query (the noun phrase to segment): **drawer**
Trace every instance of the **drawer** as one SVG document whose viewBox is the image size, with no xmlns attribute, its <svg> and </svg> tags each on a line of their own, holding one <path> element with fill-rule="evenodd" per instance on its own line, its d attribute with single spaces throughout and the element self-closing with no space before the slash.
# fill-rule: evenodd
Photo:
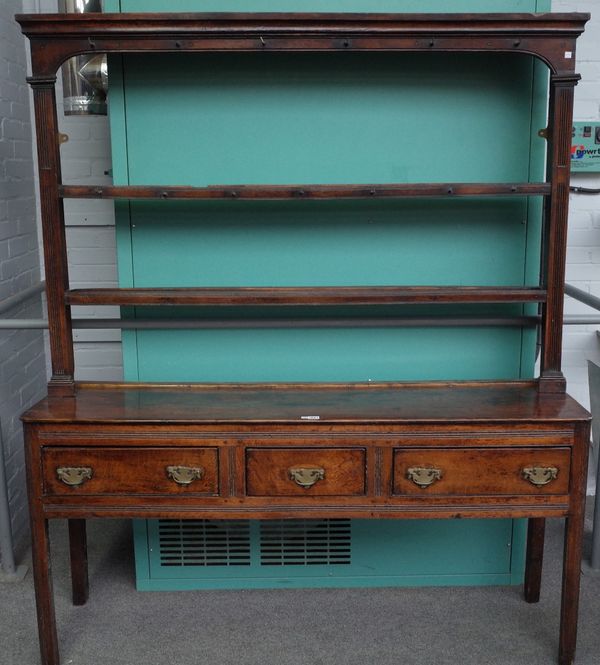
<svg viewBox="0 0 600 665">
<path fill-rule="evenodd" d="M 393 494 L 398 495 L 512 495 L 567 494 L 569 489 L 570 448 L 537 448 L 453 449 L 398 449 L 394 450 L 393 475 Z"/>
<path fill-rule="evenodd" d="M 246 493 L 250 496 L 360 496 L 365 494 L 366 453 L 364 448 L 266 448 L 246 450 Z"/>
<path fill-rule="evenodd" d="M 218 494 L 218 453 L 216 448 L 100 448 L 63 447 L 43 449 L 44 492 L 51 495 L 138 494 Z"/>
</svg>

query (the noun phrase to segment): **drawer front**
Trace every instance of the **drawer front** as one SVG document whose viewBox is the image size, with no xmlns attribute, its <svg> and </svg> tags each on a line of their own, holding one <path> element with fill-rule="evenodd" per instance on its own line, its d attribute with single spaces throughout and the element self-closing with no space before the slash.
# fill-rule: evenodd
<svg viewBox="0 0 600 665">
<path fill-rule="evenodd" d="M 366 454 L 364 448 L 314 448 L 266 448 L 246 450 L 246 491 L 248 496 L 360 496 L 365 494 Z"/>
<path fill-rule="evenodd" d="M 442 496 L 567 494 L 569 489 L 570 448 L 448 449 L 418 448 L 414 449 L 398 449 L 394 450 L 393 491 L 394 495 L 438 495 Z"/>
<path fill-rule="evenodd" d="M 44 448 L 43 455 L 44 489 L 46 494 L 54 495 L 137 494 L 218 494 L 218 454 L 215 448 L 98 448 Z"/>
</svg>

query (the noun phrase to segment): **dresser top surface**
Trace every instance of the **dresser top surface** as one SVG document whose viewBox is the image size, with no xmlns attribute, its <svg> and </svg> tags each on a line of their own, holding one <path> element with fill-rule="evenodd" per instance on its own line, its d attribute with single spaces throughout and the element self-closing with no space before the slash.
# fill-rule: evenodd
<svg viewBox="0 0 600 665">
<path fill-rule="evenodd" d="M 390 383 L 356 384 L 224 384 L 160 385 L 112 384 L 105 386 L 98 384 L 81 385 L 74 397 L 46 397 L 22 415 L 24 422 L 68 423 L 191 423 L 237 422 L 241 423 L 274 422 L 317 424 L 335 422 L 352 424 L 422 422 L 437 423 L 460 422 L 569 422 L 590 420 L 589 413 L 567 394 L 540 393 L 536 383 L 515 382 L 511 383 L 461 383 L 409 384 Z"/>
</svg>

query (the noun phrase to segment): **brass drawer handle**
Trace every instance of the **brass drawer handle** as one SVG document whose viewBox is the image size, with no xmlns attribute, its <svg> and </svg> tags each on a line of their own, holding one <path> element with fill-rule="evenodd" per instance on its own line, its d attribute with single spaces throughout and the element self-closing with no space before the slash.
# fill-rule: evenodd
<svg viewBox="0 0 600 665">
<path fill-rule="evenodd" d="M 74 486 L 72 487 L 80 486 L 86 481 L 91 479 L 93 475 L 93 469 L 90 467 L 57 467 L 56 472 L 57 476 L 60 481 L 69 486 Z"/>
<path fill-rule="evenodd" d="M 179 485 L 189 485 L 196 480 L 200 480 L 204 475 L 204 469 L 201 467 L 173 466 L 167 466 L 166 468 L 167 476 Z"/>
<path fill-rule="evenodd" d="M 307 489 L 311 487 L 320 480 L 324 480 L 325 476 L 325 469 L 315 466 L 313 467 L 292 467 L 288 469 L 289 478 L 301 487 Z"/>
<path fill-rule="evenodd" d="M 437 468 L 421 467 L 411 467 L 407 469 L 407 478 L 423 489 L 427 488 L 435 482 L 441 479 L 443 475 L 442 470 Z"/>
<path fill-rule="evenodd" d="M 521 470 L 521 477 L 536 486 L 544 486 L 557 478 L 559 469 L 551 466 L 548 467 L 537 466 L 533 467 L 526 467 Z"/>
</svg>

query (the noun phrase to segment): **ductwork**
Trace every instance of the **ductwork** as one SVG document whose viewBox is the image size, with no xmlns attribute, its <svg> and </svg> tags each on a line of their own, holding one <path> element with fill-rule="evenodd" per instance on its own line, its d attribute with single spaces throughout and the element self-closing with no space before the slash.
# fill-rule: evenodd
<svg viewBox="0 0 600 665">
<path fill-rule="evenodd" d="M 64 107 L 65 115 L 106 115 L 107 111 L 106 95 L 108 84 L 107 61 L 106 54 L 76 56 L 68 60 L 62 67 Z M 90 13 L 102 11 L 101 0 L 59 0 L 59 10 L 66 13 Z"/>
</svg>

